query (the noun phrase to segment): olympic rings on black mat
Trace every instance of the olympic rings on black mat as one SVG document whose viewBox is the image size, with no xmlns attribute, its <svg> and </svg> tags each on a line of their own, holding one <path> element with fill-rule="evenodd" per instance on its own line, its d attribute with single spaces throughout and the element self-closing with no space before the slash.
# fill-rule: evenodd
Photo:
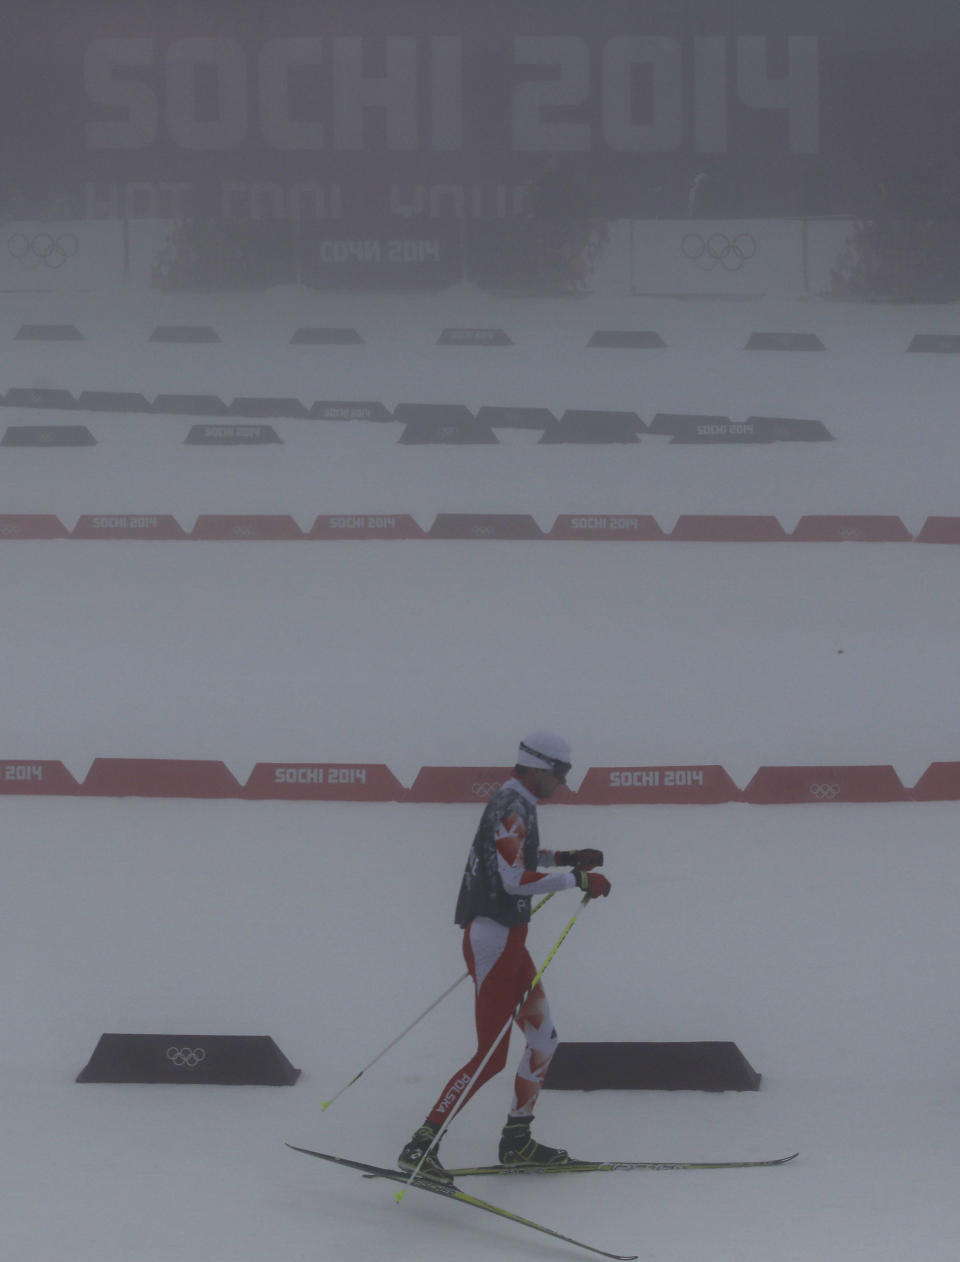
<svg viewBox="0 0 960 1262">
<path fill-rule="evenodd" d="M 18 261 L 34 266 L 43 266 L 53 269 L 58 269 L 79 252 L 79 239 L 73 232 L 67 232 L 55 237 L 49 232 L 40 232 L 30 236 L 22 232 L 16 232 L 7 238 L 7 249 L 9 254 Z"/>
<path fill-rule="evenodd" d="M 709 272 L 720 266 L 729 271 L 739 270 L 755 256 L 758 247 L 755 239 L 750 233 L 740 233 L 732 237 L 722 233 L 713 233 L 706 237 L 696 233 L 687 233 L 681 241 L 681 250 L 684 256 L 703 270 Z"/>
</svg>

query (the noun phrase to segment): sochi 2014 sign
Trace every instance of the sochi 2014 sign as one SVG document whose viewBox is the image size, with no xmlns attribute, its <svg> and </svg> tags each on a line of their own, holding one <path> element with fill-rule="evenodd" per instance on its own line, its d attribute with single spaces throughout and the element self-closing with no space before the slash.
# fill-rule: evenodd
<svg viewBox="0 0 960 1262">
<path fill-rule="evenodd" d="M 199 214 L 251 219 L 450 218 L 512 216 L 546 155 L 576 164 L 592 203 L 625 216 L 655 185 L 669 214 L 681 213 L 693 181 L 719 162 L 736 179 L 781 201 L 806 182 L 856 179 L 873 164 L 885 171 L 949 157 L 960 100 L 957 45 L 942 37 L 956 10 L 944 0 L 914 0 L 907 46 L 895 11 L 867 0 L 832 6 L 765 6 L 734 0 L 719 7 L 710 0 L 648 6 L 629 0 L 556 0 L 548 6 L 505 0 L 469 5 L 440 0 L 303 3 L 299 0 L 143 0 L 134 7 L 107 0 L 32 0 L 20 10 L 0 49 L 0 105 L 17 142 L 6 145 L 5 184 L 26 202 L 44 197 L 67 218 L 183 218 Z"/>
<path fill-rule="evenodd" d="M 95 37 L 87 43 L 84 60 L 85 144 L 91 150 L 144 150 L 163 142 L 185 151 L 224 153 L 255 143 L 273 151 L 360 152 L 374 144 L 388 152 L 457 152 L 467 144 L 467 42 L 463 36 L 384 35 L 274 36 L 252 46 L 234 34 L 184 36 L 165 43 L 152 35 Z M 724 152 L 729 147 L 733 106 L 782 112 L 786 123 L 785 148 L 794 153 L 819 151 L 819 49 L 816 35 L 786 36 L 786 73 L 774 76 L 768 68 L 771 41 L 764 35 L 694 37 L 690 45 L 667 35 L 621 34 L 596 42 L 583 35 L 517 34 L 499 51 L 499 77 L 511 85 L 490 121 L 509 136 L 509 148 L 516 153 L 580 153 L 604 146 L 617 153 L 660 153 L 678 150 L 690 139 L 696 152 Z M 296 82 L 310 82 L 319 106 L 307 111 L 297 104 Z"/>
<path fill-rule="evenodd" d="M 83 65 L 82 148 L 98 167 L 136 170 L 146 154 L 166 154 L 179 177 L 150 183 L 135 179 L 84 181 L 85 214 L 184 216 L 199 212 L 237 218 L 335 219 L 386 211 L 405 218 L 507 217 L 518 212 L 526 198 L 525 187 L 545 155 L 599 160 L 587 201 L 610 201 L 614 168 L 637 158 L 719 154 L 747 145 L 769 155 L 814 155 L 820 148 L 819 42 L 814 35 L 680 37 L 631 31 L 598 39 L 593 32 L 556 34 L 520 32 L 496 41 L 470 34 L 275 34 L 254 42 L 237 34 L 185 34 L 167 41 L 154 35 L 97 35 L 86 43 Z M 775 139 L 756 145 L 752 115 L 774 119 Z M 213 160 L 222 177 L 215 184 L 195 172 L 201 155 Z M 779 55 L 785 68 L 770 71 Z"/>
</svg>

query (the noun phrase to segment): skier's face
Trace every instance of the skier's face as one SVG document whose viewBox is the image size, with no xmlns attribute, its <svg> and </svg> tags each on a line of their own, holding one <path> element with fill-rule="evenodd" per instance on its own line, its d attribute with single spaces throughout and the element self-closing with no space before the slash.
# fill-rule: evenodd
<svg viewBox="0 0 960 1262">
<path fill-rule="evenodd" d="M 546 769 L 535 769 L 534 791 L 541 800 L 550 798 L 563 781 L 551 771 Z"/>
</svg>

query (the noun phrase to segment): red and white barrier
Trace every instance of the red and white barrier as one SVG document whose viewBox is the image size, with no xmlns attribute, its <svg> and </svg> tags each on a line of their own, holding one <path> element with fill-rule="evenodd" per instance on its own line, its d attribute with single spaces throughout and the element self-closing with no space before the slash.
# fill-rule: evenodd
<svg viewBox="0 0 960 1262">
<path fill-rule="evenodd" d="M 857 766 L 776 766 L 760 767 L 744 791 L 743 800 L 755 804 L 841 803 L 846 802 L 893 802 L 909 800 L 909 794 L 891 765 Z"/>
<path fill-rule="evenodd" d="M 914 787 L 912 795 L 915 800 L 924 801 L 955 801 L 960 800 L 960 762 L 933 762 Z"/>
<path fill-rule="evenodd" d="M 427 803 L 482 803 L 488 801 L 502 784 L 512 773 L 512 768 L 481 766 L 429 766 L 421 768 L 407 796 L 407 801 Z M 554 803 L 571 803 L 576 801 L 576 795 L 561 785 L 549 802 Z"/>
<path fill-rule="evenodd" d="M 307 535 L 308 539 L 327 540 L 400 539 L 424 538 L 424 531 L 409 514 L 340 514 L 318 516 Z"/>
<path fill-rule="evenodd" d="M 808 515 L 801 518 L 791 536 L 792 540 L 808 542 L 830 541 L 867 542 L 908 542 L 913 539 L 900 517 L 885 515 Z"/>
<path fill-rule="evenodd" d="M 589 768 L 576 796 L 578 804 L 594 805 L 641 804 L 717 804 L 741 800 L 741 792 L 725 770 L 719 765 L 694 766 L 646 766 Z"/>
<path fill-rule="evenodd" d="M 917 537 L 917 542 L 926 543 L 960 543 L 960 517 L 931 516 L 927 518 L 925 523 L 920 533 Z"/>
<path fill-rule="evenodd" d="M 241 793 L 244 798 L 258 800 L 303 800 L 392 802 L 405 800 L 407 790 L 384 764 L 304 763 L 257 763 Z"/>
<path fill-rule="evenodd" d="M 82 783 L 58 760 L 17 758 L 0 760 L 0 794 L 127 796 L 218 799 L 441 803 L 484 804 L 513 772 L 508 766 L 424 766 L 408 789 L 384 763 L 353 763 L 283 762 L 257 763 L 244 786 L 220 760 L 96 757 Z M 761 766 L 742 791 L 720 764 L 663 764 L 589 768 L 578 790 L 560 787 L 550 803 L 584 805 L 719 805 L 736 801 L 755 805 L 873 803 L 960 800 L 960 762 L 932 762 L 913 788 L 906 787 L 892 765 Z"/>
<path fill-rule="evenodd" d="M 790 534 L 774 515 L 726 514 L 682 514 L 668 533 L 651 514 L 602 513 L 558 514 L 550 530 L 544 532 L 531 514 L 440 513 L 427 531 L 409 514 L 319 514 L 310 530 L 304 533 L 291 515 L 200 515 L 188 533 L 171 514 L 83 514 L 69 532 L 55 514 L 0 513 L 0 539 L 161 539 L 250 540 L 382 540 L 399 539 L 605 541 L 638 542 L 669 541 L 726 543 L 791 542 L 960 543 L 960 517 L 930 516 L 915 537 L 899 516 L 879 514 L 803 515 Z"/>
<path fill-rule="evenodd" d="M 48 514 L 0 514 L 0 540 L 39 539 L 60 539 L 69 537 L 67 530 L 56 516 Z"/>
<path fill-rule="evenodd" d="M 430 538 L 449 539 L 493 540 L 542 539 L 544 533 L 530 514 L 490 514 L 442 513 L 437 515 L 429 533 Z"/>
<path fill-rule="evenodd" d="M 81 516 L 71 534 L 71 538 L 92 540 L 111 539 L 183 540 L 189 537 L 173 516 L 167 515 L 98 514 Z"/>
<path fill-rule="evenodd" d="M 87 795 L 117 797 L 128 796 L 214 799 L 239 797 L 241 786 L 222 761 L 149 758 L 96 758 L 82 785 L 81 792 Z"/>
<path fill-rule="evenodd" d="M 11 794 L 20 795 L 25 794 L 52 795 L 77 794 L 81 787 L 61 761 L 16 759 L 18 760 L 0 760 L 0 795 Z"/>
<path fill-rule="evenodd" d="M 669 537 L 673 540 L 701 542 L 779 542 L 788 538 L 782 526 L 776 517 L 763 515 L 703 515 L 689 514 L 680 516 Z"/>
<path fill-rule="evenodd" d="M 201 515 L 197 519 L 190 537 L 194 539 L 226 541 L 277 540 L 301 540 L 305 536 L 291 515 Z"/>
<path fill-rule="evenodd" d="M 641 541 L 660 540 L 666 537 L 655 519 L 649 515 L 613 514 L 566 514 L 557 517 L 548 537 L 557 540 L 626 541 Z"/>
</svg>

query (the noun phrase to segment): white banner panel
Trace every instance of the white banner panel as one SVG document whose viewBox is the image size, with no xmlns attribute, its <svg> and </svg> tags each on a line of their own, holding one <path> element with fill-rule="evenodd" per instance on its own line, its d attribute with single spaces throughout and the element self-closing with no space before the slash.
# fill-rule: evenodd
<svg viewBox="0 0 960 1262">
<path fill-rule="evenodd" d="M 850 269 L 858 258 L 856 247 L 857 235 L 861 220 L 839 219 L 812 219 L 807 222 L 807 273 L 810 297 L 827 296 L 836 291 L 835 279 L 840 277 L 839 292 L 843 293 L 842 278 Z"/>
<path fill-rule="evenodd" d="M 67 221 L 61 222 L 13 221 L 0 226 L 0 290 L 35 292 L 69 292 L 110 288 L 123 283 L 125 271 L 124 225 L 120 220 L 106 221 Z"/>
<path fill-rule="evenodd" d="M 598 228 L 594 230 L 594 239 L 599 245 L 596 257 L 585 279 L 587 292 L 603 296 L 629 296 L 631 291 L 630 283 L 631 265 L 630 255 L 631 247 L 631 226 L 629 220 L 615 220 L 606 224 L 602 233 Z"/>
<path fill-rule="evenodd" d="M 804 220 L 648 220 L 632 222 L 632 291 L 639 295 L 763 297 L 767 296 L 801 296 L 806 293 L 803 244 Z"/>
<path fill-rule="evenodd" d="M 127 222 L 128 242 L 128 283 L 134 289 L 147 289 L 157 286 L 162 287 L 162 278 L 175 254 L 174 240 L 177 229 L 177 221 L 164 219 L 132 219 Z"/>
</svg>

